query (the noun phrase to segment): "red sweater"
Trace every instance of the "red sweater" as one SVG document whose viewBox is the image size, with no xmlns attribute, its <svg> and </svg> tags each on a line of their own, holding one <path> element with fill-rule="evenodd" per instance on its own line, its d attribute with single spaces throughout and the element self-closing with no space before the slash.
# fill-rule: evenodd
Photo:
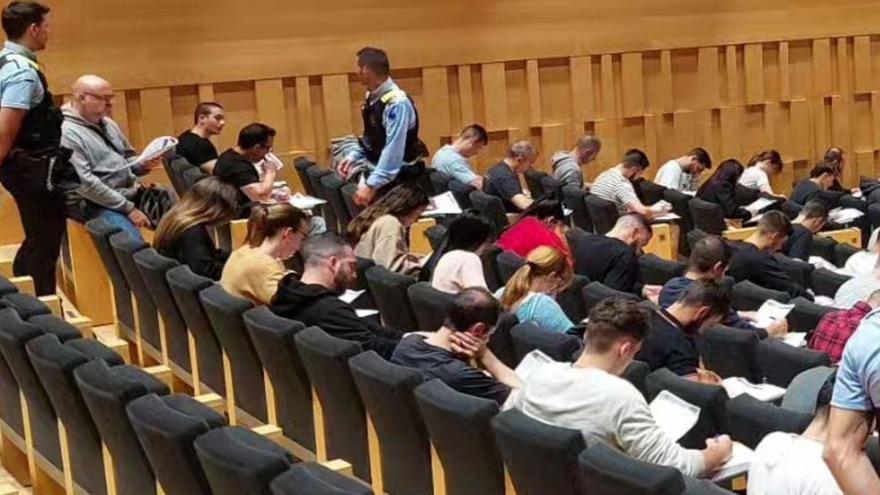
<svg viewBox="0 0 880 495">
<path fill-rule="evenodd" d="M 532 250 L 543 245 L 554 248 L 563 253 L 573 266 L 573 260 L 569 246 L 566 240 L 539 220 L 533 217 L 526 217 L 504 232 L 496 243 L 502 250 L 513 252 L 519 256 L 526 258 Z"/>
</svg>

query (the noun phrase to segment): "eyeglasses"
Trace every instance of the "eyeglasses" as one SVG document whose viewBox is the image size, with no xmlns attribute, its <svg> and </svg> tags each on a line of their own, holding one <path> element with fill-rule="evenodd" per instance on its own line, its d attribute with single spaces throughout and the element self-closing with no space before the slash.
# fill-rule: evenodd
<svg viewBox="0 0 880 495">
<path fill-rule="evenodd" d="M 106 103 L 111 103 L 113 98 L 114 98 L 114 95 L 100 95 L 92 93 L 82 93 L 85 95 L 90 96 L 96 99 L 104 101 Z"/>
</svg>

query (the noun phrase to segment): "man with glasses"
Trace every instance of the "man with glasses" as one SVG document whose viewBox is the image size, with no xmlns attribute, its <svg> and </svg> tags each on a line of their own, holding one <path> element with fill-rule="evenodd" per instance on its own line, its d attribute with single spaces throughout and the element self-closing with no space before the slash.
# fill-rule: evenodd
<svg viewBox="0 0 880 495">
<path fill-rule="evenodd" d="M 242 128 L 239 133 L 237 144 L 220 155 L 214 166 L 213 174 L 225 182 L 232 184 L 239 189 L 239 203 L 242 213 L 242 218 L 248 218 L 251 203 L 260 203 L 269 201 L 273 195 L 273 187 L 277 174 L 279 164 L 275 160 L 266 158 L 273 148 L 274 139 L 276 132 L 273 128 L 261 123 L 252 123 Z"/>
<path fill-rule="evenodd" d="M 0 54 L 0 182 L 15 200 L 24 232 L 24 239 L 16 254 L 13 266 L 14 276 L 32 276 L 37 295 L 46 295 L 55 293 L 55 271 L 65 224 L 64 203 L 62 195 L 56 190 L 49 188 L 52 167 L 56 166 L 55 160 L 64 154 L 59 146 L 61 131 L 61 113 L 55 105 L 44 76 L 37 61 L 36 53 L 46 48 L 50 37 L 51 28 L 49 7 L 35 2 L 14 1 L 2 10 L 2 26 L 7 39 Z"/>
<path fill-rule="evenodd" d="M 101 217 L 137 238 L 141 237 L 138 228 L 155 227 L 145 213 L 138 208 L 138 198 L 145 188 L 137 179 L 162 163 L 160 159 L 132 166 L 131 162 L 136 152 L 116 122 L 111 119 L 113 103 L 113 90 L 109 82 L 95 75 L 85 75 L 77 79 L 72 88 L 72 99 L 63 108 L 64 121 L 62 128 L 61 144 L 72 151 L 71 161 L 79 176 L 81 184 L 74 194 L 68 195 L 68 214 L 77 220 L 86 221 Z"/>
<path fill-rule="evenodd" d="M 304 271 L 299 280 L 293 275 L 286 276 L 280 283 L 270 308 L 275 313 L 283 317 L 302 322 L 308 326 L 318 326 L 331 335 L 361 343 L 366 350 L 374 350 L 388 360 L 400 340 L 399 333 L 386 331 L 369 320 L 360 318 L 352 306 L 337 297 L 353 284 L 357 277 L 357 263 L 351 246 L 332 232 L 308 237 L 300 251 L 304 261 Z"/>
</svg>

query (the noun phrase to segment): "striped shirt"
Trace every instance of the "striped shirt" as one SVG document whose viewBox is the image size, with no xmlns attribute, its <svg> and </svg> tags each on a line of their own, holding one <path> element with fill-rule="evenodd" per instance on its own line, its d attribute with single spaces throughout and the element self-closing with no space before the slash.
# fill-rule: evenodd
<svg viewBox="0 0 880 495">
<path fill-rule="evenodd" d="M 617 205 L 618 209 L 621 214 L 628 213 L 628 209 L 627 204 L 631 202 L 638 202 L 639 200 L 635 192 L 632 184 L 620 171 L 617 167 L 615 167 L 607 170 L 598 176 L 590 189 L 590 194 L 602 199 L 613 202 Z"/>
</svg>

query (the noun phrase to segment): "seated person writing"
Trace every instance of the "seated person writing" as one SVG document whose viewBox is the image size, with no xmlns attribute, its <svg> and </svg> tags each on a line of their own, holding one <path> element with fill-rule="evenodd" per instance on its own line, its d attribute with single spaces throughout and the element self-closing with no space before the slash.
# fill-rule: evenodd
<svg viewBox="0 0 880 495">
<path fill-rule="evenodd" d="M 781 173 L 783 167 L 783 163 L 779 152 L 775 150 L 765 150 L 751 158 L 745 170 L 739 180 L 739 184 L 745 187 L 756 190 L 767 195 L 771 196 L 782 197 L 773 191 L 769 177 L 771 175 L 777 175 Z"/>
<path fill-rule="evenodd" d="M 500 298 L 502 308 L 506 311 L 515 313 L 520 323 L 531 322 L 543 329 L 563 333 L 568 331 L 575 326 L 555 300 L 556 295 L 563 290 L 572 282 L 572 268 L 565 256 L 559 251 L 549 247 L 543 246 L 537 248 L 529 254 L 524 265 L 513 274 L 505 286 L 496 292 L 496 297 Z"/>
<path fill-rule="evenodd" d="M 644 397 L 631 383 L 620 377 L 634 358 L 650 329 L 645 313 L 637 303 L 610 297 L 600 302 L 591 310 L 584 337 L 585 348 L 575 363 L 555 362 L 538 366 L 524 381 L 523 387 L 515 390 L 505 404 L 504 409 L 516 408 L 532 418 L 551 425 L 580 431 L 588 444 L 600 440 L 639 460 L 676 468 L 686 475 L 695 477 L 709 474 L 730 457 L 733 443 L 726 435 L 707 440 L 707 448 L 701 451 L 685 449 L 679 445 L 658 426 Z"/>
<path fill-rule="evenodd" d="M 217 102 L 203 102 L 198 104 L 194 112 L 194 127 L 180 134 L 176 148 L 176 152 L 190 164 L 201 168 L 204 173 L 211 174 L 218 158 L 218 154 L 215 145 L 210 141 L 210 137 L 220 135 L 225 125 L 225 115 L 224 108 Z"/>
<path fill-rule="evenodd" d="M 452 144 L 446 145 L 437 150 L 432 159 L 431 166 L 435 169 L 465 184 L 470 185 L 479 190 L 483 190 L 484 178 L 474 172 L 468 160 L 478 154 L 488 143 L 488 133 L 483 127 L 477 124 L 473 124 L 464 128 Z"/>
<path fill-rule="evenodd" d="M 821 198 L 821 192 L 828 189 L 833 185 L 835 178 L 835 172 L 833 168 L 824 164 L 819 164 L 810 171 L 810 177 L 802 180 L 797 184 L 791 195 L 791 201 L 800 205 L 804 205 L 811 200 L 817 200 Z"/>
<path fill-rule="evenodd" d="M 792 297 L 800 296 L 812 300 L 813 296 L 803 287 L 792 281 L 779 262 L 774 256 L 785 244 L 793 230 L 791 223 L 785 215 L 778 211 L 769 211 L 764 213 L 757 226 L 756 232 L 743 241 L 731 243 L 733 250 L 733 254 L 728 272 L 737 282 L 748 280 L 762 287 L 785 292 Z"/>
<path fill-rule="evenodd" d="M 420 281 L 430 281 L 433 288 L 451 294 L 456 294 L 469 287 L 487 287 L 480 255 L 490 244 L 492 224 L 476 210 L 463 212 L 448 225 L 446 236 L 441 246 L 429 258 L 420 272 Z"/>
<path fill-rule="evenodd" d="M 666 308 L 659 308 L 653 311 L 651 317 L 651 331 L 642 343 L 641 350 L 636 354 L 635 358 L 646 363 L 652 371 L 664 367 L 676 374 L 695 381 L 716 384 L 721 382 L 719 376 L 710 371 L 700 370 L 700 357 L 697 342 L 702 331 L 720 322 L 730 309 L 730 297 L 728 289 L 711 280 L 694 282 L 676 302 Z"/>
<path fill-rule="evenodd" d="M 525 209 L 518 219 L 502 233 L 496 244 L 502 250 L 512 252 L 524 258 L 537 247 L 546 246 L 560 250 L 573 265 L 573 260 L 566 236 L 567 226 L 562 203 L 554 199 L 538 199 Z"/>
<path fill-rule="evenodd" d="M 710 169 L 712 164 L 711 157 L 705 149 L 698 147 L 693 149 L 680 158 L 668 161 L 659 169 L 655 177 L 654 182 L 669 189 L 673 189 L 683 192 L 695 192 L 699 184 L 700 176 L 706 171 Z"/>
<path fill-rule="evenodd" d="M 276 130 L 260 123 L 253 123 L 246 126 L 239 132 L 237 145 L 223 152 L 217 160 L 213 172 L 215 176 L 239 189 L 239 204 L 241 208 L 242 219 L 249 215 L 249 209 L 252 204 L 269 202 L 272 198 L 274 181 L 277 175 L 277 164 L 272 160 L 265 159 L 272 149 Z M 256 165 L 262 163 L 262 178 Z"/>
<path fill-rule="evenodd" d="M 299 281 L 292 273 L 284 277 L 269 308 L 277 315 L 301 322 L 307 326 L 318 326 L 330 335 L 361 343 L 365 350 L 373 350 L 385 358 L 390 358 L 400 338 L 400 333 L 387 331 L 367 319 L 361 319 L 351 305 L 339 299 L 339 295 L 353 284 L 357 278 L 357 263 L 352 248 L 336 234 L 326 233 L 309 237 L 302 246 L 301 252 L 304 262 L 304 271 Z"/>
<path fill-rule="evenodd" d="M 235 187 L 221 181 L 215 177 L 206 177 L 195 184 L 163 218 L 157 229 L 153 244 L 154 248 L 162 255 L 174 259 L 190 268 L 195 274 L 215 280 L 219 280 L 229 253 L 218 250 L 208 228 L 225 223 L 236 217 L 237 191 Z"/>
<path fill-rule="evenodd" d="M 72 150 L 71 160 L 82 183 L 76 193 L 82 200 L 76 215 L 81 215 L 83 221 L 101 217 L 137 238 L 141 237 L 138 227 L 153 228 L 151 220 L 138 207 L 138 201 L 145 188 L 138 181 L 138 177 L 146 174 L 151 170 L 162 165 L 161 159 L 135 166 L 128 165 L 137 154 L 116 123 L 110 117 L 112 108 L 113 90 L 109 82 L 97 76 L 85 74 L 73 84 L 71 101 L 63 107 L 64 121 L 62 125 L 61 146 Z"/>
<path fill-rule="evenodd" d="M 560 151 L 554 154 L 551 159 L 552 173 L 553 177 L 559 181 L 564 186 L 573 186 L 583 190 L 585 183 L 583 173 L 584 169 L 597 158 L 601 150 L 601 142 L 598 137 L 590 135 L 585 135 L 579 139 L 575 148 L 569 152 L 564 151 Z"/>
<path fill-rule="evenodd" d="M 279 283 L 287 272 L 283 262 L 297 253 L 309 230 L 309 219 L 307 214 L 287 203 L 254 205 L 248 222 L 246 242 L 231 254 L 222 272 L 220 283 L 227 292 L 238 297 L 250 300 L 256 305 L 268 305 L 277 292 Z"/>
<path fill-rule="evenodd" d="M 630 149 L 625 154 L 621 163 L 603 172 L 597 177 L 590 190 L 591 194 L 601 199 L 615 203 L 620 214 L 637 213 L 649 219 L 663 215 L 667 211 L 657 212 L 642 203 L 639 199 L 634 189 L 633 182 L 642 176 L 649 166 L 649 161 L 647 157 L 640 149 Z"/>
<path fill-rule="evenodd" d="M 498 303 L 487 290 L 480 288 L 468 288 L 457 295 L 447 309 L 447 317 L 443 326 L 437 331 L 426 336 L 422 334 L 411 334 L 403 338 L 392 356 L 391 361 L 396 364 L 420 370 L 426 379 L 439 379 L 452 388 L 463 393 L 495 401 L 501 406 L 512 390 L 519 386 L 521 382 L 515 373 L 505 365 L 488 349 L 487 344 L 497 322 L 500 310 Z M 472 359 L 481 365 L 481 370 L 469 364 Z"/>
<path fill-rule="evenodd" d="M 484 189 L 487 194 L 501 198 L 506 212 L 515 213 L 523 211 L 532 203 L 532 199 L 525 194 L 522 188 L 520 176 L 530 169 L 537 159 L 539 153 L 529 141 L 521 140 L 515 142 L 509 147 L 506 158 L 489 169 Z"/>
<path fill-rule="evenodd" d="M 736 185 L 744 171 L 742 165 L 737 160 L 729 159 L 724 161 L 697 191 L 696 197 L 702 200 L 719 205 L 722 210 L 725 219 L 735 219 L 746 220 L 751 218 L 752 214 L 736 202 Z"/>
<path fill-rule="evenodd" d="M 816 233 L 820 232 L 825 225 L 828 217 L 828 208 L 825 203 L 817 199 L 808 201 L 801 210 L 798 216 L 792 223 L 792 234 L 782 248 L 781 252 L 792 258 L 796 258 L 808 262 L 812 249 L 813 237 Z"/>
<path fill-rule="evenodd" d="M 356 243 L 355 252 L 356 256 L 371 260 L 376 264 L 394 272 L 415 276 L 421 266 L 419 257 L 409 252 L 407 236 L 407 228 L 417 221 L 429 204 L 429 197 L 421 189 L 402 184 L 395 187 L 360 213 L 348 226 L 348 236 L 351 242 Z"/>
</svg>

